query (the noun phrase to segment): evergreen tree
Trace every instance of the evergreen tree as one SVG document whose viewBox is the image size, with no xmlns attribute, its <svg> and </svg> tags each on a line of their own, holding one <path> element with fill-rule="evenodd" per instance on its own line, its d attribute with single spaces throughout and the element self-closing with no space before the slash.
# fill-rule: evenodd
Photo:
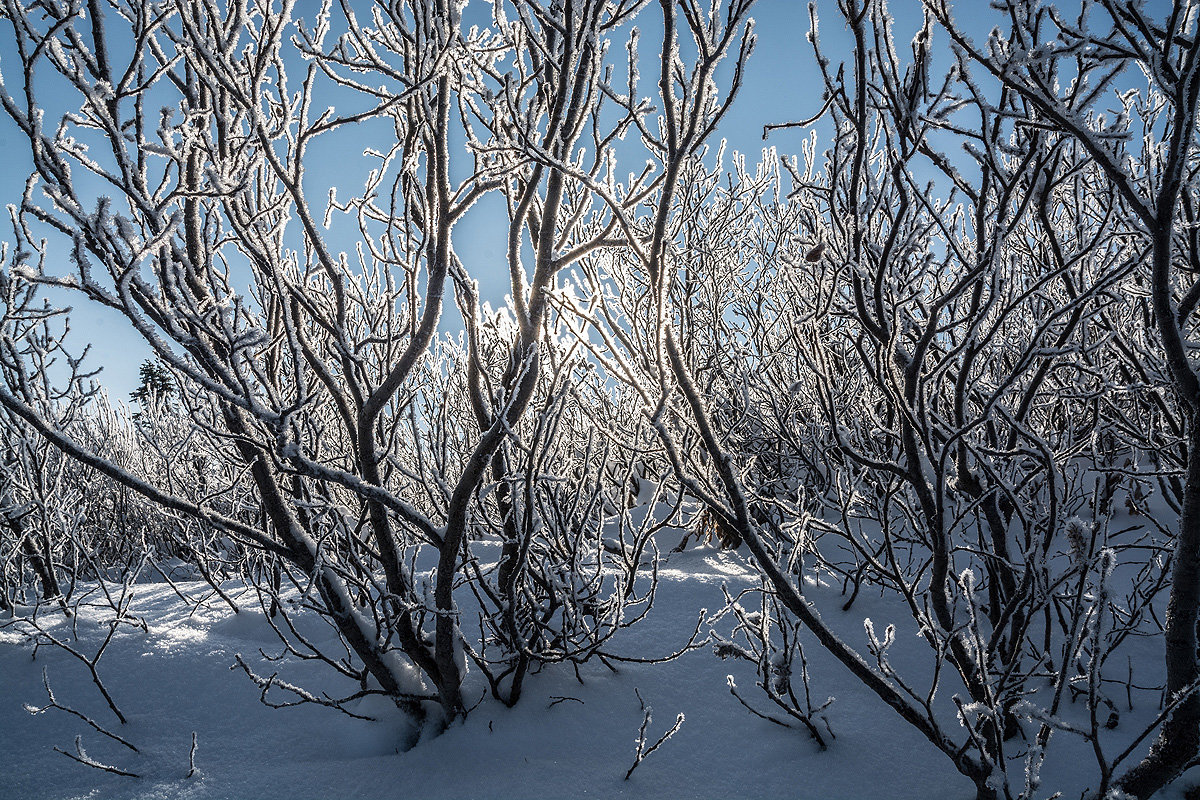
<svg viewBox="0 0 1200 800">
<path fill-rule="evenodd" d="M 140 386 L 130 394 L 130 398 L 144 410 L 151 405 L 157 409 L 162 410 L 170 408 L 172 399 L 176 389 L 173 376 L 161 363 L 147 358 L 141 365 L 139 370 Z M 135 412 L 135 418 L 141 415 Z"/>
</svg>

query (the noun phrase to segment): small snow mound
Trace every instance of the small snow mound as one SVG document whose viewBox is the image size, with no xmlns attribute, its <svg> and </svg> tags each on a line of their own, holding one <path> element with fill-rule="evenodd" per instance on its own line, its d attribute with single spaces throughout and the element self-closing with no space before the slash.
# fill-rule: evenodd
<svg viewBox="0 0 1200 800">
<path fill-rule="evenodd" d="M 342 716 L 331 726 L 329 739 L 334 756 L 348 758 L 365 758 L 398 754 L 410 748 L 420 734 L 412 719 L 400 710 L 390 698 L 377 694 L 371 694 L 345 704 L 348 711 L 372 720 L 363 720 Z"/>
<path fill-rule="evenodd" d="M 275 637 L 262 611 L 258 609 L 242 607 L 238 614 L 226 613 L 211 622 L 210 631 L 215 635 L 241 639 L 272 641 Z"/>
</svg>

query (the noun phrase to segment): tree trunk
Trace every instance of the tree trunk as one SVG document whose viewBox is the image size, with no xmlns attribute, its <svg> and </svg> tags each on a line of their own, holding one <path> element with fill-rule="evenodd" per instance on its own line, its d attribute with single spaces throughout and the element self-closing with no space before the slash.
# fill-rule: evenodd
<svg viewBox="0 0 1200 800">
<path fill-rule="evenodd" d="M 1197 659 L 1197 620 L 1200 607 L 1200 423 L 1199 414 L 1193 413 L 1189 427 L 1186 479 L 1179 529 L 1172 562 L 1172 580 L 1166 615 L 1166 640 L 1167 696 L 1169 700 L 1192 688 L 1200 674 Z M 1146 758 L 1119 780 L 1118 787 L 1143 800 L 1174 779 L 1195 761 L 1200 751 L 1200 693 L 1193 691 L 1169 716 Z"/>
</svg>

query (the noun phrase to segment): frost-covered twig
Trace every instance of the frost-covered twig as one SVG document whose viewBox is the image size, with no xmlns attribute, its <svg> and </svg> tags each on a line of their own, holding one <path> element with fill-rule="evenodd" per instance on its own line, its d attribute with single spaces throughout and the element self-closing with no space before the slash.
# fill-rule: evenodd
<svg viewBox="0 0 1200 800">
<path fill-rule="evenodd" d="M 194 776 L 196 771 L 195 759 L 198 747 L 197 746 L 197 734 L 194 730 L 191 735 L 191 746 L 189 752 L 189 769 L 185 777 L 190 778 Z"/>
<path fill-rule="evenodd" d="M 825 737 L 817 727 L 816 720 L 823 722 L 829 737 L 836 738 L 823 712 L 833 704 L 834 698 L 830 697 L 818 705 L 814 705 L 811 696 L 808 663 L 799 640 L 800 625 L 784 612 L 770 587 L 764 584 L 757 590 L 745 590 L 734 599 L 725 587 L 726 607 L 713 618 L 712 622 L 729 613 L 738 621 L 733 636 L 745 638 L 746 646 L 718 638 L 713 652 L 722 659 L 733 657 L 749 661 L 757 666 L 758 674 L 757 686 L 768 699 L 805 729 L 822 751 L 828 746 Z M 731 694 L 754 715 L 783 727 L 794 728 L 793 724 L 755 709 L 738 691 L 732 675 L 726 677 Z M 761 609 L 749 613 L 738 601 L 755 591 L 761 595 Z M 798 667 L 801 686 L 798 690 L 793 680 Z"/>
<path fill-rule="evenodd" d="M 662 735 L 651 745 L 647 748 L 647 729 L 652 720 L 652 709 L 647 706 L 638 689 L 634 688 L 643 713 L 643 719 L 640 726 L 636 743 L 635 759 L 623 778 L 627 781 L 639 765 L 651 754 L 676 733 L 680 730 L 685 720 L 685 714 L 679 713 L 673 726 Z"/>
<path fill-rule="evenodd" d="M 75 740 L 75 747 L 76 753 L 71 753 L 55 746 L 54 750 L 84 765 L 110 773 L 126 777 L 140 778 L 140 775 L 97 761 L 89 756 L 83 748 L 80 735 L 76 735 Z"/>
<path fill-rule="evenodd" d="M 235 664 L 230 667 L 231 670 L 241 668 L 254 684 L 260 688 L 260 701 L 266 706 L 277 709 L 293 707 L 309 703 L 335 709 L 353 718 L 368 721 L 376 721 L 376 718 L 355 713 L 346 708 L 345 704 L 353 700 L 372 694 L 389 694 L 380 690 L 362 690 L 343 698 L 335 699 L 326 695 L 319 697 L 296 685 L 279 678 L 277 673 L 264 677 L 254 672 L 240 654 L 235 654 Z M 272 688 L 278 688 L 295 695 L 298 699 L 292 701 L 276 702 L 268 699 L 267 695 Z M 431 695 L 404 694 L 404 698 L 415 701 L 428 700 L 437 700 Z"/>
<path fill-rule="evenodd" d="M 49 682 L 47 669 L 43 667 L 43 682 L 49 701 L 46 706 L 38 707 L 28 704 L 24 706 L 25 710 L 32 715 L 38 715 L 52 708 L 63 711 L 79 718 L 101 734 L 117 742 L 136 753 L 140 752 L 138 748 L 122 737 L 106 729 L 90 717 L 75 709 L 59 703 L 52 690 Z"/>
<path fill-rule="evenodd" d="M 65 640 L 52 634 L 33 617 L 21 620 L 36 631 L 41 640 L 49 642 L 78 659 L 87 667 L 92 680 L 115 715 L 123 725 L 128 721 L 105 686 L 98 672 L 98 665 L 112 640 L 119 625 L 123 622 L 133 624 L 119 615 L 118 618 L 108 621 L 108 632 L 95 654 L 89 657 Z"/>
</svg>

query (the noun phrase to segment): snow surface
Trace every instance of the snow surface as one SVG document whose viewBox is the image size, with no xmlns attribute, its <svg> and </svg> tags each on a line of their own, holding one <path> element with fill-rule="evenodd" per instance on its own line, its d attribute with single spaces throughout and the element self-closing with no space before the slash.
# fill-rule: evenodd
<svg viewBox="0 0 1200 800">
<path fill-rule="evenodd" d="M 146 620 L 148 631 L 124 625 L 100 663 L 100 674 L 130 723 L 118 725 L 80 662 L 55 647 L 34 648 L 9 625 L 0 630 L 0 800 L 211 798 L 608 798 L 659 797 L 686 798 L 974 798 L 973 786 L 940 754 L 811 642 L 807 646 L 814 702 L 836 696 L 827 716 L 836 738 L 822 753 L 803 731 L 787 730 L 751 715 L 730 695 L 725 677 L 732 673 L 744 697 L 764 710 L 749 662 L 719 660 L 707 646 L 660 665 L 622 664 L 617 675 L 598 662 L 581 667 L 582 685 L 569 666 L 548 669 L 528 680 L 526 694 L 513 710 L 485 697 L 464 723 L 401 754 L 395 751 L 408 725 L 387 701 L 367 697 L 354 710 L 382 718 L 370 723 L 314 706 L 274 710 L 259 704 L 259 691 L 233 663 L 238 652 L 262 675 L 272 672 L 311 691 L 348 694 L 354 690 L 326 669 L 288 659 L 273 665 L 262 658 L 280 649 L 251 594 L 243 593 L 239 615 L 214 596 L 193 613 L 165 583 L 138 585 L 132 611 Z M 647 620 L 622 634 L 613 649 L 626 656 L 667 654 L 683 644 L 702 607 L 714 612 L 722 606 L 722 583 L 732 592 L 758 583 L 741 555 L 703 547 L 672 555 L 661 570 L 658 599 Z M 849 612 L 841 612 L 840 587 L 811 587 L 809 594 L 846 639 L 865 651 L 864 617 L 871 617 L 877 630 L 894 621 L 899 631 L 892 662 L 911 675 L 926 671 L 927 651 L 906 622 L 904 609 L 864 593 Z M 1075 798 L 1094 773 L 1089 748 L 1063 734 L 1054 734 L 1039 797 L 1060 789 Z M 60 702 L 83 711 L 142 749 L 140 756 L 104 739 L 78 719 L 54 708 L 33 717 L 23 705 L 44 706 L 43 668 Z M 670 728 L 680 711 L 686 718 L 681 730 L 623 780 L 634 758 L 636 736 L 642 717 L 635 687 L 653 710 L 648 744 Z M 1121 691 L 1121 723 L 1106 748 L 1115 753 L 1157 710 L 1157 698 L 1134 692 L 1134 712 L 1127 712 Z M 144 776 L 136 779 L 107 774 L 73 762 L 52 748 L 71 750 L 79 734 L 89 756 Z M 84 614 L 80 622 L 81 649 L 98 646 L 106 630 Z M 196 775 L 187 779 L 192 732 L 197 736 Z M 204 584 L 179 584 L 196 598 L 212 593 Z M 469 679 L 469 697 L 478 698 L 483 688 Z M 1164 797 L 1182 797 L 1183 781 Z M 1161 662 L 1149 642 L 1145 658 Z"/>
</svg>

